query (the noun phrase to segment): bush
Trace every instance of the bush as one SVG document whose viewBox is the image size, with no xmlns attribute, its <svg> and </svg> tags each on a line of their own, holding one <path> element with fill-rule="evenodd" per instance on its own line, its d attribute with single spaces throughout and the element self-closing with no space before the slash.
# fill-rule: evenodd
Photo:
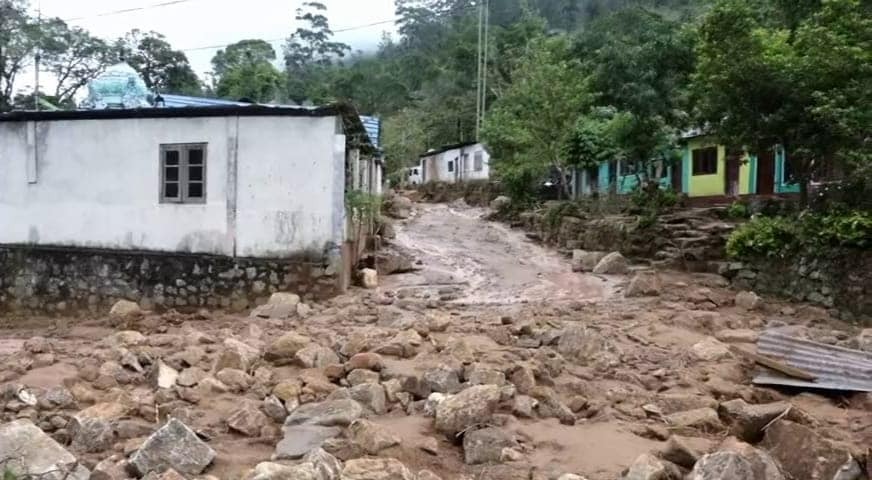
<svg viewBox="0 0 872 480">
<path fill-rule="evenodd" d="M 825 256 L 834 250 L 845 249 L 872 249 L 872 212 L 862 211 L 853 211 L 845 213 L 831 213 L 826 215 L 806 213 L 795 217 L 756 217 L 733 232 L 727 243 L 727 253 L 731 258 L 744 259 L 759 257 L 774 257 L 781 258 L 798 253 L 814 256 Z"/>
<path fill-rule="evenodd" d="M 747 205 L 743 203 L 739 202 L 735 202 L 730 205 L 727 211 L 727 217 L 735 219 L 750 218 L 750 212 Z"/>
</svg>

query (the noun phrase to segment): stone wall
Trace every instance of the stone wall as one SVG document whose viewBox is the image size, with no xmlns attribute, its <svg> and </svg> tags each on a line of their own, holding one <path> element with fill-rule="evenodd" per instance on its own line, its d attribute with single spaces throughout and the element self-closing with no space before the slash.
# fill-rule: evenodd
<svg viewBox="0 0 872 480">
<path fill-rule="evenodd" d="M 788 297 L 800 301 L 804 301 L 824 307 L 838 309 L 844 318 L 850 320 L 864 316 L 867 323 L 872 319 L 872 252 L 843 251 L 833 252 L 826 258 L 801 257 L 782 259 L 759 259 L 752 262 L 731 264 L 726 274 L 737 288 L 752 290 L 758 293 L 765 293 Z"/>
<path fill-rule="evenodd" d="M 462 199 L 468 204 L 472 206 L 488 206 L 491 200 L 502 194 L 498 184 L 484 180 L 473 180 L 458 183 L 429 182 L 419 186 L 417 188 L 421 195 L 420 199 L 427 202 L 438 203 L 447 203 Z"/>
<path fill-rule="evenodd" d="M 267 259 L 235 258 L 213 255 L 103 250 L 60 247 L 0 246 L 0 312 L 45 313 L 105 312 L 117 299 L 127 299 L 139 302 L 143 308 L 161 310 L 172 308 L 179 310 L 205 308 L 219 308 L 239 311 L 252 307 L 275 291 L 291 291 L 310 298 L 324 298 L 338 293 L 341 267 L 331 266 L 305 255 L 292 259 Z"/>
</svg>

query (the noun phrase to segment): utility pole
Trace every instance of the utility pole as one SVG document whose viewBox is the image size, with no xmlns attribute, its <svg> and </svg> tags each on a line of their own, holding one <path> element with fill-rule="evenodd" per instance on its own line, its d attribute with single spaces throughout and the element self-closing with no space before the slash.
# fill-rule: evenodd
<svg viewBox="0 0 872 480">
<path fill-rule="evenodd" d="M 38 15 L 37 20 L 37 44 L 35 49 L 34 64 L 35 77 L 34 96 L 34 106 L 36 111 L 40 111 L 40 88 L 39 79 L 41 55 L 40 46 L 42 40 L 41 19 L 41 0 L 39 1 L 37 8 Z"/>
<path fill-rule="evenodd" d="M 479 0 L 478 32 L 477 55 L 477 71 L 476 84 L 477 88 L 475 130 L 475 139 L 479 140 L 481 124 L 482 102 L 481 103 L 482 91 L 482 40 L 483 30 L 484 8 L 483 0 Z"/>
<path fill-rule="evenodd" d="M 480 124 L 483 124 L 486 116 L 487 98 L 488 57 L 489 37 L 489 0 L 484 0 L 484 43 L 483 50 L 482 73 L 481 104 Z"/>
</svg>

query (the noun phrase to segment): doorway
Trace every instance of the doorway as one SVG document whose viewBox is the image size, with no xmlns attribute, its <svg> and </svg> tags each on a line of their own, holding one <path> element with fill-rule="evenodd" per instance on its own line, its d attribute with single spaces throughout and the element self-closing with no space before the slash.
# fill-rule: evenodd
<svg viewBox="0 0 872 480">
<path fill-rule="evenodd" d="M 774 193 L 775 171 L 775 153 L 771 150 L 767 150 L 758 154 L 757 161 L 756 186 L 756 194 L 765 195 L 770 195 Z"/>
<path fill-rule="evenodd" d="M 739 182 L 741 158 L 742 154 L 738 152 L 731 152 L 727 155 L 726 162 L 725 189 L 725 195 L 735 197 L 739 195 Z"/>
</svg>

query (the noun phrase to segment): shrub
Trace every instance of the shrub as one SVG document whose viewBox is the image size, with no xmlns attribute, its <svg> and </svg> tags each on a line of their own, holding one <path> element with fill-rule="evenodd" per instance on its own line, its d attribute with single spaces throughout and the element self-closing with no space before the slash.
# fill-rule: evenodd
<svg viewBox="0 0 872 480">
<path fill-rule="evenodd" d="M 733 202 L 730 206 L 727 211 L 727 217 L 737 219 L 748 218 L 750 217 L 750 213 L 747 205 L 743 203 L 739 202 Z"/>
<path fill-rule="evenodd" d="M 758 217 L 742 225 L 731 234 L 726 247 L 728 256 L 739 259 L 757 257 L 779 257 L 784 255 L 792 248 L 796 238 L 795 225 L 782 217 Z"/>
</svg>

